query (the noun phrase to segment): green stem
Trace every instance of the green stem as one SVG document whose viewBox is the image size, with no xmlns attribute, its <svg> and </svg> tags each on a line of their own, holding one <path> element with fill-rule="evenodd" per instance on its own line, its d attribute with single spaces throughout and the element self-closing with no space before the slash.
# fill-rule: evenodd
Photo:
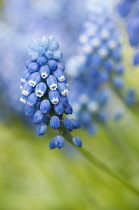
<svg viewBox="0 0 139 210">
<path fill-rule="evenodd" d="M 124 178 L 120 176 L 114 171 L 106 165 L 102 161 L 97 158 L 84 148 L 80 148 L 75 146 L 72 141 L 72 137 L 73 138 L 69 131 L 65 128 L 63 124 L 62 124 L 60 128 L 59 129 L 59 133 L 63 136 L 64 136 L 67 141 L 75 148 L 86 158 L 91 162 L 91 164 L 95 165 L 95 166 L 111 176 L 112 177 L 121 183 L 127 188 L 131 191 L 138 196 L 139 196 L 139 190 L 137 189 L 129 183 L 128 182 L 124 180 Z"/>
<path fill-rule="evenodd" d="M 91 154 L 86 150 L 84 148 L 80 149 L 82 148 L 77 148 L 80 152 L 82 154 L 93 164 L 100 169 L 104 171 L 111 176 L 121 183 L 130 190 L 138 196 L 139 196 L 139 190 L 137 189 L 129 183 L 125 181 L 123 177 L 120 176 L 114 171 L 106 165 L 101 161 L 95 157 L 95 156 Z"/>
</svg>

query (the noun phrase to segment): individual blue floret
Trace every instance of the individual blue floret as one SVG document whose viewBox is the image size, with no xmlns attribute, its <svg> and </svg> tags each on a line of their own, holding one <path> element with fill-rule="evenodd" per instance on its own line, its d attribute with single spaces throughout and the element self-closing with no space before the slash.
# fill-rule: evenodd
<svg viewBox="0 0 139 210">
<path fill-rule="evenodd" d="M 47 62 L 47 58 L 46 58 L 42 56 L 41 58 L 40 56 L 37 60 L 38 65 L 39 63 L 39 66 L 44 66 Z"/>
<path fill-rule="evenodd" d="M 40 109 L 42 113 L 49 113 L 51 108 L 51 105 L 49 100 L 45 99 L 41 101 L 40 105 Z"/>
<path fill-rule="evenodd" d="M 53 116 L 52 118 L 51 116 L 50 122 L 50 126 L 54 129 L 56 129 L 60 127 L 60 121 L 58 117 L 57 116 Z"/>
<path fill-rule="evenodd" d="M 70 104 L 66 104 L 68 105 L 64 106 L 64 113 L 68 115 L 68 114 L 72 114 L 73 112 L 72 106 Z"/>
<path fill-rule="evenodd" d="M 52 75 L 51 76 L 50 74 L 46 80 L 48 86 L 52 91 L 57 89 L 58 85 L 58 83 L 56 77 Z"/>
<path fill-rule="evenodd" d="M 59 148 L 59 149 L 63 147 L 64 143 L 64 140 L 62 136 L 58 136 L 56 137 L 55 137 L 50 141 L 49 146 L 50 149 Z"/>
<path fill-rule="evenodd" d="M 38 65 L 36 62 L 32 62 L 28 64 L 28 69 L 30 73 L 34 73 L 34 72 L 38 71 L 39 66 Z"/>
<path fill-rule="evenodd" d="M 56 77 L 59 82 L 63 82 L 65 79 L 65 78 L 64 74 L 62 70 L 58 69 L 59 70 L 54 71 L 53 75 Z"/>
<path fill-rule="evenodd" d="M 41 77 L 39 72 L 34 72 L 36 73 L 32 73 L 28 79 L 30 81 L 28 82 L 30 86 L 34 87 L 39 83 L 41 82 Z"/>
<path fill-rule="evenodd" d="M 72 123 L 72 129 L 77 129 L 81 127 L 80 122 L 79 124 L 78 120 L 74 119 L 70 119 L 70 120 Z"/>
<path fill-rule="evenodd" d="M 49 69 L 48 65 L 43 65 L 40 69 L 40 73 L 42 78 L 45 79 L 49 76 L 50 72 L 50 67 Z"/>
<path fill-rule="evenodd" d="M 34 124 L 35 123 L 39 123 L 43 122 L 44 116 L 44 114 L 39 110 L 37 110 L 33 117 Z"/>
<path fill-rule="evenodd" d="M 28 116 L 33 116 L 36 110 L 34 106 L 31 106 L 27 104 L 25 106 L 25 114 Z"/>
<path fill-rule="evenodd" d="M 72 130 L 73 126 L 71 120 L 67 118 L 64 118 L 63 121 L 64 126 L 69 130 Z"/>
<path fill-rule="evenodd" d="M 63 114 L 64 110 L 64 108 L 61 102 L 57 103 L 55 106 L 54 104 L 54 109 L 56 114 L 59 115 Z"/>
<path fill-rule="evenodd" d="M 54 60 L 50 60 L 49 62 L 48 60 L 48 65 L 51 70 L 54 71 L 57 69 L 57 62 Z"/>
<path fill-rule="evenodd" d="M 48 94 L 49 96 L 49 100 L 50 100 L 52 104 L 57 104 L 60 100 L 60 95 L 58 91 L 56 90 L 54 91 L 50 90 Z"/>
<path fill-rule="evenodd" d="M 20 100 L 22 103 L 26 104 L 27 100 L 27 96 L 23 95 L 21 95 Z"/>
<path fill-rule="evenodd" d="M 65 70 L 65 66 L 60 62 L 57 62 L 57 70 L 61 70 L 64 71 Z"/>
<path fill-rule="evenodd" d="M 28 81 L 24 83 L 22 93 L 23 95 L 27 96 L 33 92 L 34 88 L 31 86 L 30 86 Z"/>
<path fill-rule="evenodd" d="M 35 92 L 36 96 L 41 98 L 45 93 L 47 89 L 47 87 L 45 83 L 43 82 L 41 82 L 37 84 L 35 88 Z"/>
<path fill-rule="evenodd" d="M 21 80 L 21 82 L 25 83 L 25 82 L 29 80 L 30 74 L 31 73 L 27 70 L 25 70 L 22 75 Z"/>
<path fill-rule="evenodd" d="M 61 95 L 65 96 L 68 95 L 68 90 L 66 84 L 63 82 L 58 82 L 58 89 Z"/>
<path fill-rule="evenodd" d="M 63 106 L 67 106 L 69 103 L 67 96 L 60 96 L 60 100 L 63 105 Z"/>
<path fill-rule="evenodd" d="M 82 142 L 80 138 L 76 136 L 77 137 L 73 137 L 73 139 L 72 139 L 74 144 L 76 145 L 74 146 L 82 147 Z"/>
<path fill-rule="evenodd" d="M 31 106 L 35 106 L 37 103 L 39 99 L 34 92 L 30 94 L 27 99 L 27 104 Z"/>
<path fill-rule="evenodd" d="M 41 136 L 45 134 L 47 130 L 47 125 L 45 123 L 42 123 L 38 124 L 36 128 L 36 132 L 38 136 Z"/>
</svg>

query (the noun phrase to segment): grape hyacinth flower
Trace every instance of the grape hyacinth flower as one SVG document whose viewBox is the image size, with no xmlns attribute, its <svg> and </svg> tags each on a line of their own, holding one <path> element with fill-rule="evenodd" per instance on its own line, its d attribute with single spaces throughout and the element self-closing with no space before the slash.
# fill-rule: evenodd
<svg viewBox="0 0 139 210">
<path fill-rule="evenodd" d="M 48 129 L 48 125 L 54 129 L 58 129 L 64 125 L 65 129 L 71 131 L 72 129 L 76 129 L 80 127 L 79 122 L 74 119 L 71 120 L 67 118 L 63 118 L 63 114 L 72 114 L 72 108 L 69 102 L 67 97 L 68 93 L 67 84 L 67 80 L 64 74 L 65 67 L 60 61 L 62 57 L 62 53 L 58 50 L 59 46 L 59 43 L 54 41 L 53 36 L 50 36 L 48 39 L 45 37 L 40 38 L 31 43 L 28 47 L 28 51 L 29 59 L 26 63 L 27 70 L 24 71 L 21 78 L 22 86 L 22 94 L 20 100 L 22 102 L 25 104 L 25 115 L 32 117 L 32 121 L 37 125 L 36 131 L 39 136 L 44 135 Z M 51 140 L 49 145 L 50 149 L 63 147 L 64 143 L 64 138 L 61 136 L 57 136 Z M 81 139 L 78 137 L 73 137 L 72 141 L 75 146 L 81 147 L 82 145 Z"/>
</svg>

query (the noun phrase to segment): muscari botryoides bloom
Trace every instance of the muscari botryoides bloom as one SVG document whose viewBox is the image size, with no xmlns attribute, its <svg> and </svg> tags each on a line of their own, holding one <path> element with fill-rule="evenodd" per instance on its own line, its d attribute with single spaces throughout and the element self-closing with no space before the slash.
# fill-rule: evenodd
<svg viewBox="0 0 139 210">
<path fill-rule="evenodd" d="M 22 102 L 25 104 L 25 115 L 32 117 L 32 121 L 37 125 L 36 130 L 37 134 L 40 136 L 45 134 L 48 128 L 48 125 L 54 129 L 59 129 L 63 125 L 67 130 L 71 131 L 72 129 L 76 129 L 80 127 L 80 125 L 78 121 L 74 119 L 63 118 L 63 114 L 72 114 L 72 108 L 69 103 L 67 95 L 68 95 L 67 80 L 64 73 L 65 68 L 63 63 L 60 62 L 62 55 L 61 51 L 59 49 L 59 43 L 54 40 L 52 35 L 48 39 L 45 37 L 40 38 L 31 43 L 28 47 L 28 51 L 29 59 L 26 63 L 26 69 L 23 73 L 21 79 L 21 84 L 22 94 L 20 100 Z M 57 148 L 61 148 L 64 144 L 64 138 L 61 136 L 57 136 L 51 140 L 49 145 L 50 149 Z M 75 145 L 81 147 L 82 145 L 81 139 L 78 137 L 74 137 L 72 140 Z"/>
</svg>

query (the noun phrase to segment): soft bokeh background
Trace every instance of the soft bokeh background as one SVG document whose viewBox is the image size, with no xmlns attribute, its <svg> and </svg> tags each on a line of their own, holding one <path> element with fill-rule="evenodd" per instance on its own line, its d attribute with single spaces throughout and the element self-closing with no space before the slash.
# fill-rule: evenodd
<svg viewBox="0 0 139 210">
<path fill-rule="evenodd" d="M 37 137 L 32 126 L 29 127 L 25 117 L 23 107 L 18 101 L 20 93 L 19 89 L 21 73 L 25 69 L 24 64 L 26 57 L 26 52 L 27 44 L 31 39 L 43 34 L 47 35 L 54 34 L 55 39 L 59 41 L 61 50 L 64 52 L 64 63 L 75 52 L 79 34 L 81 30 L 82 22 L 90 11 L 94 9 L 95 1 L 89 1 L 79 0 L 75 1 L 65 0 L 34 0 L 30 1 L 24 0 L 5 0 L 1 1 L 0 44 L 0 59 L 1 63 L 0 72 L 0 88 L 1 92 L 0 113 L 0 203 L 0 210 L 50 210 L 63 210 L 67 209 L 92 210 L 139 210 L 139 197 L 132 192 L 116 180 L 92 164 L 83 156 L 67 143 L 61 150 L 49 150 L 48 145 L 49 140 L 55 135 L 53 130 L 49 129 L 48 133 L 43 137 Z M 139 189 L 139 134 L 138 130 L 139 124 L 139 116 L 138 105 L 134 108 L 126 106 L 119 95 L 113 91 L 113 99 L 110 104 L 116 101 L 116 106 L 120 106 L 125 116 L 119 121 L 108 120 L 107 124 L 100 124 L 98 133 L 94 136 L 89 135 L 83 128 L 72 133 L 78 135 L 82 138 L 84 147 L 123 177 L 128 182 Z M 116 18 L 123 37 L 123 55 L 125 68 L 125 72 L 123 76 L 127 87 L 132 87 L 139 93 L 139 68 L 135 69 L 132 65 L 132 55 L 133 51 L 128 43 L 126 34 L 118 17 Z M 106 0 L 105 5 L 111 13 L 112 8 L 116 2 Z"/>
</svg>

